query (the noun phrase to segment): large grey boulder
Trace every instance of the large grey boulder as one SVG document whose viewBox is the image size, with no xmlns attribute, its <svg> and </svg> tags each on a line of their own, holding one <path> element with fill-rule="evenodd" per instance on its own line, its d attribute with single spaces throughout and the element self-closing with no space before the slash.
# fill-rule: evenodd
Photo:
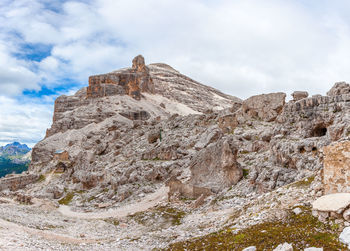
<svg viewBox="0 0 350 251">
<path fill-rule="evenodd" d="M 198 141 L 195 145 L 195 149 L 199 150 L 206 147 L 208 145 L 221 138 L 222 136 L 222 132 L 218 127 L 217 125 L 216 125 L 209 128 L 201 135 L 199 140 Z"/>
<path fill-rule="evenodd" d="M 242 110 L 243 114 L 270 122 L 275 120 L 282 110 L 282 109 L 285 104 L 285 99 L 287 94 L 281 92 L 275 93 L 265 94 L 253 96 L 245 100 L 242 105 Z"/>
<path fill-rule="evenodd" d="M 197 153 L 194 157 L 190 165 L 191 173 L 191 184 L 195 186 L 209 188 L 216 192 L 226 187 L 236 184 L 243 176 L 243 172 L 240 166 L 236 161 L 237 149 L 229 144 L 228 139 L 222 139 L 217 142 L 212 144 L 211 144 Z"/>
<path fill-rule="evenodd" d="M 341 213 L 344 209 L 350 205 L 350 193 L 333 193 L 335 194 L 330 194 L 322 196 L 312 203 L 313 210 L 315 210 L 323 212 L 339 212 Z"/>
</svg>

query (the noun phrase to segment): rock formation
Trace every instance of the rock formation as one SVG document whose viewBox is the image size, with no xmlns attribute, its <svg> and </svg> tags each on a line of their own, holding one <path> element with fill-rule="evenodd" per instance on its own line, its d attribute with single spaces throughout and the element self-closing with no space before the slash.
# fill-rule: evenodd
<svg viewBox="0 0 350 251">
<path fill-rule="evenodd" d="M 336 142 L 328 146 L 324 147 L 324 158 L 323 179 L 324 187 L 326 195 L 327 194 L 333 193 L 350 192 L 350 141 L 346 141 L 342 142 Z"/>
<path fill-rule="evenodd" d="M 243 244 L 238 241 L 246 234 L 238 232 L 257 224 L 289 225 L 305 217 L 311 217 L 311 203 L 325 193 L 348 192 L 350 113 L 350 98 L 349 85 L 345 83 L 336 83 L 326 96 L 319 95 L 308 97 L 308 93 L 299 91 L 292 93 L 293 100 L 285 101 L 286 93 L 276 93 L 257 95 L 243 101 L 201 84 L 180 73 L 168 65 L 160 63 L 146 65 L 142 56 L 137 56 L 132 63 L 132 67 L 89 78 L 89 86 L 80 90 L 74 96 L 62 96 L 56 99 L 52 126 L 47 131 L 46 137 L 33 148 L 30 172 L 37 177 L 46 177 L 45 181 L 34 181 L 16 194 L 4 187 L 3 195 L 17 196 L 18 200 L 48 207 L 59 207 L 60 214 L 72 217 L 86 217 L 94 223 L 84 221 L 88 235 L 99 226 L 103 236 L 113 233 L 105 249 L 138 249 L 166 248 L 170 242 L 178 242 L 215 231 L 219 234 L 228 233 L 227 238 L 235 237 L 234 241 L 222 243 L 222 248 L 241 250 L 246 247 L 269 250 L 292 246 L 283 239 L 271 244 L 260 240 L 258 244 L 249 242 Z M 336 211 L 322 211 L 319 204 L 314 202 L 314 215 L 326 223 L 332 217 L 340 224 L 346 225 L 350 219 L 350 210 L 347 205 Z M 195 239 L 179 244 L 184 250 L 198 240 L 200 245 L 208 244 L 207 248 L 216 249 L 205 239 Z M 301 249 L 314 244 L 297 240 L 296 247 Z M 118 223 L 113 218 L 113 230 L 110 226 L 111 216 L 122 218 Z M 315 228 L 307 228 L 308 234 L 319 231 L 317 223 Z M 62 225 L 65 230 L 74 228 L 65 221 Z M 325 248 L 333 247 L 342 248 L 341 243 L 331 244 Z M 307 222 L 314 223 L 315 218 L 306 218 Z M 231 228 L 224 231 L 218 231 L 227 226 Z M 104 215 L 104 221 L 99 220 L 100 214 Z M 114 236 L 122 236 L 117 242 Z M 97 244 L 88 248 L 102 247 Z M 299 234 L 299 229 L 290 236 Z M 169 225 L 169 217 L 173 219 Z M 57 217 L 53 214 L 47 217 Z"/>
<path fill-rule="evenodd" d="M 145 63 L 143 56 L 139 55 L 133 59 L 132 64 L 132 68 L 101 75 L 98 75 L 89 77 L 89 85 L 87 89 L 87 98 L 92 98 L 109 96 L 116 95 L 128 95 L 133 98 L 137 100 L 141 100 L 141 92 L 145 92 L 154 93 L 154 85 L 151 77 L 149 73 L 149 70 Z"/>
</svg>

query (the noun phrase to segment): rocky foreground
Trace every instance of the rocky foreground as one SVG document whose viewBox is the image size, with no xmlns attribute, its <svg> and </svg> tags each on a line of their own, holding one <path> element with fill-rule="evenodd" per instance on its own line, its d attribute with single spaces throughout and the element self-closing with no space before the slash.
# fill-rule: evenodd
<svg viewBox="0 0 350 251">
<path fill-rule="evenodd" d="M 166 64 L 145 64 L 142 55 L 133 60 L 132 67 L 89 78 L 89 86 L 80 90 L 73 96 L 61 96 L 56 100 L 52 127 L 47 130 L 46 137 L 33 148 L 31 165 L 27 174 L 8 176 L 0 180 L 1 197 L 0 202 L 0 249 L 113 250 L 305 250 L 346 250 L 350 242 L 350 185 L 350 154 L 348 150 L 350 145 L 350 84 L 336 83 L 325 96 L 315 95 L 311 97 L 304 91 L 297 91 L 292 94 L 293 99 L 286 103 L 286 93 L 275 93 L 253 96 L 244 101 L 199 83 L 185 76 Z"/>
</svg>

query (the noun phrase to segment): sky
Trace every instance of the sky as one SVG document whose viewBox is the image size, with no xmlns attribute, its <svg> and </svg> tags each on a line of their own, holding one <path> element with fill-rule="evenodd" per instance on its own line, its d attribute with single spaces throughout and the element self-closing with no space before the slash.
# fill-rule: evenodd
<svg viewBox="0 0 350 251">
<path fill-rule="evenodd" d="M 140 53 L 145 57 L 146 63 L 164 62 L 170 65 L 184 74 L 202 83 L 243 99 L 253 95 L 281 91 L 290 94 L 296 90 L 305 90 L 312 94 L 325 94 L 335 82 L 350 80 L 350 1 L 346 0 L 161 0 L 88 0 L 82 1 L 60 0 L 0 0 L 0 145 L 15 141 L 19 141 L 32 146 L 43 138 L 52 121 L 54 99 L 60 95 L 71 95 L 80 88 L 88 85 L 89 75 L 104 73 L 131 65 L 131 59 Z"/>
</svg>

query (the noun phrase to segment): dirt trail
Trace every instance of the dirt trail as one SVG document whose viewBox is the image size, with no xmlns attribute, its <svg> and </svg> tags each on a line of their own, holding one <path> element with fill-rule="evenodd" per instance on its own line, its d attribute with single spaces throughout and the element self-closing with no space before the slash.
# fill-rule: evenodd
<svg viewBox="0 0 350 251">
<path fill-rule="evenodd" d="M 119 208 L 106 211 L 102 212 L 86 212 L 88 213 L 80 212 L 76 212 L 72 211 L 70 207 L 68 206 L 61 205 L 58 210 L 61 214 L 65 216 L 78 218 L 83 219 L 100 219 L 113 217 L 114 218 L 122 218 L 135 213 L 139 212 L 144 211 L 157 205 L 158 203 L 167 199 L 167 195 L 169 188 L 164 186 L 160 187 L 155 193 L 150 194 L 144 197 L 141 201 L 119 207 Z"/>
<path fill-rule="evenodd" d="M 60 234 L 56 234 L 48 231 L 43 230 L 39 230 L 20 225 L 1 219 L 0 220 L 0 227 L 6 229 L 11 233 L 15 233 L 24 232 L 47 239 L 48 240 L 58 241 L 64 243 L 76 244 L 87 243 L 96 243 L 102 240 L 86 239 L 80 239 Z"/>
<path fill-rule="evenodd" d="M 53 175 L 55 171 L 56 170 L 52 170 L 48 175 L 45 180 L 45 185 L 48 185 L 51 180 Z"/>
</svg>

